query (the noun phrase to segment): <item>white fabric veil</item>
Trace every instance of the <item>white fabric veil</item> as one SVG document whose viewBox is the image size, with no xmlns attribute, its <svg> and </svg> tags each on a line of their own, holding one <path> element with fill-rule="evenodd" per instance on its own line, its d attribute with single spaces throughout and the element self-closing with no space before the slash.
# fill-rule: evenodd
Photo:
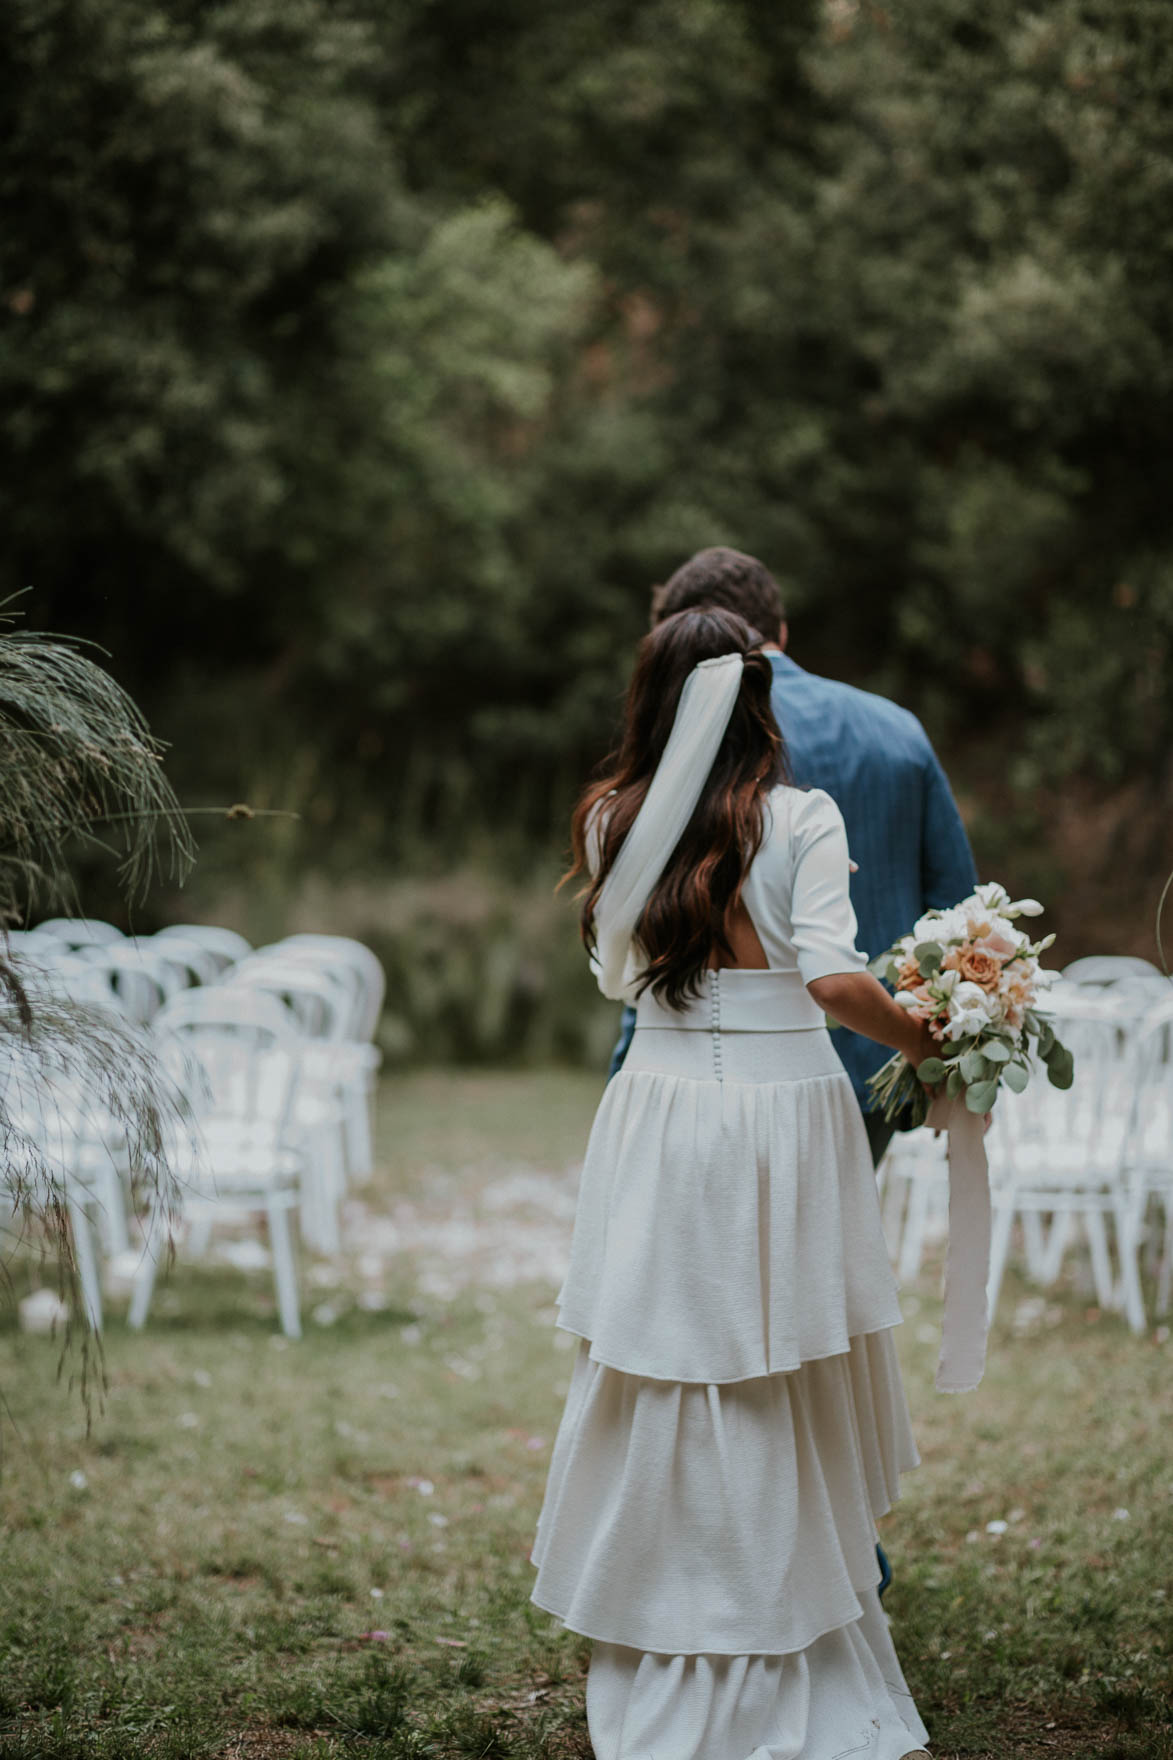
<svg viewBox="0 0 1173 1760">
<path fill-rule="evenodd" d="M 685 681 L 667 745 L 642 804 L 601 891 L 594 913 L 596 944 L 593 965 L 602 994 L 617 1000 L 634 1001 L 642 967 L 632 939 L 638 919 L 694 812 L 730 720 L 743 678 L 744 656 L 736 652 L 700 662 Z"/>
</svg>

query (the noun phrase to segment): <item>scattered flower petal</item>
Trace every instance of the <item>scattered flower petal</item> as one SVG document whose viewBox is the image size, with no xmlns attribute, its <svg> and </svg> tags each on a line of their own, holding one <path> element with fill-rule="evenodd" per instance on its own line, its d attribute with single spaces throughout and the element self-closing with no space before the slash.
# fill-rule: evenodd
<svg viewBox="0 0 1173 1760">
<path fill-rule="evenodd" d="M 78 1469 L 70 1473 L 70 1484 L 76 1490 L 84 1490 L 88 1487 L 88 1482 L 86 1474 Z"/>
</svg>

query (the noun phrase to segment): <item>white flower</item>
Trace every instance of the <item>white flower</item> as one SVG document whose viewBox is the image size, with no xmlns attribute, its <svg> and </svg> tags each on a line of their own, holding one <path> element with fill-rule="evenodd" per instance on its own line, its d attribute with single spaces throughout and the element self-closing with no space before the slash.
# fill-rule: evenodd
<svg viewBox="0 0 1173 1760">
<path fill-rule="evenodd" d="M 949 1002 L 949 1023 L 945 1035 L 953 1041 L 968 1035 L 979 1033 L 991 1024 L 997 1010 L 997 1001 L 974 983 L 964 981 L 956 984 Z"/>
<path fill-rule="evenodd" d="M 951 940 L 964 938 L 968 932 L 964 910 L 960 905 L 943 911 L 923 915 L 914 926 L 912 937 L 913 946 L 926 942 L 933 942 L 943 945 Z"/>
<path fill-rule="evenodd" d="M 974 896 L 987 911 L 998 911 L 1009 902 L 1009 895 L 1004 887 L 999 883 L 993 881 L 976 886 Z"/>
<path fill-rule="evenodd" d="M 1035 917 L 1043 914 L 1044 906 L 1038 901 L 1030 898 L 1009 903 L 1005 908 L 1007 916 L 1016 917 L 1020 916 Z"/>
<path fill-rule="evenodd" d="M 956 969 L 942 970 L 933 978 L 930 987 L 933 995 L 943 1000 L 949 999 L 954 993 L 960 981 L 960 975 Z"/>
</svg>

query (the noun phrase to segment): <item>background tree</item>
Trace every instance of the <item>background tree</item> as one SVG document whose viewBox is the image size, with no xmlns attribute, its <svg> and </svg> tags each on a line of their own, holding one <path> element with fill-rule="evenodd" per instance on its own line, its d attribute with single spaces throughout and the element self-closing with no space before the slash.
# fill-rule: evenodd
<svg viewBox="0 0 1173 1760">
<path fill-rule="evenodd" d="M 530 1 L 227 1 L 211 9 L 171 0 L 15 0 L 0 22 L 0 93 L 11 123 L 0 157 L 8 226 L 0 246 L 0 575 L 35 584 L 47 619 L 103 637 L 156 724 L 178 743 L 184 796 L 264 797 L 305 811 L 286 858 L 401 874 L 465 861 L 518 873 L 554 856 L 572 789 L 604 747 L 650 585 L 698 544 L 728 540 L 764 555 L 785 583 L 802 660 L 906 701 L 925 718 L 960 787 L 983 865 L 1062 901 L 1063 942 L 1150 948 L 1153 887 L 1168 865 L 1173 530 L 1164 464 L 1170 450 L 1173 17 L 1162 1 L 808 0 L 781 8 L 753 0 L 584 0 L 571 18 Z M 206 885 L 230 875 L 213 849 Z"/>
</svg>

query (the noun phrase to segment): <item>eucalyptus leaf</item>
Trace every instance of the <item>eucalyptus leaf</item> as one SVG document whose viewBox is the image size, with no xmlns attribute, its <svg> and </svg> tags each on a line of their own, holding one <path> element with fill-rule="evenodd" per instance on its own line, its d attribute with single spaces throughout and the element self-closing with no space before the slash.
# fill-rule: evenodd
<svg viewBox="0 0 1173 1760">
<path fill-rule="evenodd" d="M 949 1098 L 957 1098 L 964 1088 L 964 1080 L 959 1067 L 955 1062 L 950 1068 L 946 1086 L 946 1093 Z"/>
<path fill-rule="evenodd" d="M 991 1109 L 995 1101 L 1000 1080 L 996 1076 L 976 1083 L 967 1088 L 965 1099 L 966 1109 L 972 1113 L 983 1114 Z"/>
<path fill-rule="evenodd" d="M 1017 1061 L 1012 1061 L 1003 1068 L 1002 1077 L 1010 1091 L 1017 1093 L 1023 1092 L 1029 1083 L 1030 1073 L 1026 1065 Z"/>
<path fill-rule="evenodd" d="M 985 1057 L 989 1062 L 997 1064 L 1005 1064 L 1011 1059 L 1012 1053 L 1011 1048 L 1005 1041 L 998 1039 L 990 1039 L 983 1045 L 982 1050 Z"/>
<path fill-rule="evenodd" d="M 936 1057 L 928 1057 L 917 1068 L 917 1076 L 919 1081 L 930 1086 L 937 1084 L 947 1076 L 947 1066 L 943 1059 Z"/>
<path fill-rule="evenodd" d="M 967 1084 L 983 1081 L 993 1073 L 992 1067 L 988 1062 L 982 1050 L 973 1049 L 963 1054 L 960 1060 L 960 1067 L 962 1075 Z"/>
<path fill-rule="evenodd" d="M 940 969 L 944 951 L 939 943 L 929 942 L 916 945 L 914 953 L 920 975 L 925 978 L 935 975 Z"/>
<path fill-rule="evenodd" d="M 1074 1075 L 1074 1059 L 1070 1051 L 1063 1047 L 1057 1047 L 1055 1052 L 1048 1058 L 1047 1065 L 1048 1078 L 1053 1086 L 1062 1090 L 1068 1089 L 1073 1085 Z"/>
</svg>

